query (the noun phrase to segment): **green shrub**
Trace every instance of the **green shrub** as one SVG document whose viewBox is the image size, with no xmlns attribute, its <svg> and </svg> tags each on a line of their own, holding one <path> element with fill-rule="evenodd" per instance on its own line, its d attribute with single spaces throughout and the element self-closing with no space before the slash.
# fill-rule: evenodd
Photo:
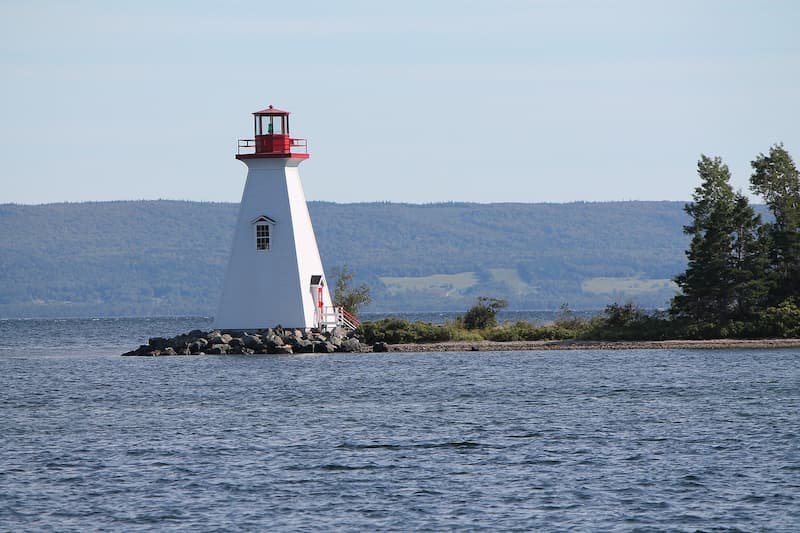
<svg viewBox="0 0 800 533">
<path fill-rule="evenodd" d="M 507 306 L 507 302 L 501 299 L 486 297 L 479 297 L 476 304 L 468 310 L 461 320 L 465 328 L 470 330 L 479 329 L 484 329 L 493 327 L 497 324 L 496 319 L 497 312 Z"/>
<path fill-rule="evenodd" d="M 761 312 L 758 320 L 759 326 L 759 332 L 763 336 L 771 336 L 789 338 L 793 338 L 800 337 L 800 299 L 792 297 L 782 302 L 779 306 L 770 307 Z"/>
<path fill-rule="evenodd" d="M 556 324 L 550 324 L 541 326 L 537 326 L 531 323 L 522 321 L 519 321 L 512 324 L 505 324 L 492 328 L 485 332 L 484 336 L 489 340 L 500 342 L 521 341 L 558 340 L 576 338 L 576 330 L 569 329 Z"/>
<path fill-rule="evenodd" d="M 433 342 L 441 342 L 452 340 L 452 327 L 437 325 L 426 322 L 410 322 L 396 318 L 388 318 L 372 322 L 363 322 L 359 328 L 359 332 L 367 343 L 372 344 L 376 342 L 386 342 L 391 344 Z"/>
</svg>

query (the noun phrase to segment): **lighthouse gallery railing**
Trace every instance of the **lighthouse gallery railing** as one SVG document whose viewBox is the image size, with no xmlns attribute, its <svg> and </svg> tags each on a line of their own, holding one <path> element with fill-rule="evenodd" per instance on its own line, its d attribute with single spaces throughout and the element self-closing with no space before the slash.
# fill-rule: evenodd
<svg viewBox="0 0 800 533">
<path fill-rule="evenodd" d="M 256 147 L 256 143 L 255 139 L 238 139 L 237 152 L 238 155 L 255 153 Z M 295 138 L 290 138 L 291 143 L 290 145 L 291 153 L 308 153 L 308 143 L 307 139 Z"/>
</svg>

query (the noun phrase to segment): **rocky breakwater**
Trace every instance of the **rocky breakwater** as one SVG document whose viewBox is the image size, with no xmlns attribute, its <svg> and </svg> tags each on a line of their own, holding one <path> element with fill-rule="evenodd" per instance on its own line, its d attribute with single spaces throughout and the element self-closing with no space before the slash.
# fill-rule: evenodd
<svg viewBox="0 0 800 533">
<path fill-rule="evenodd" d="M 125 356 L 221 355 L 282 354 L 351 352 L 369 351 L 369 347 L 364 346 L 353 332 L 340 327 L 327 331 L 312 329 L 306 332 L 301 330 L 287 330 L 279 327 L 260 330 L 253 332 L 218 330 L 206 332 L 196 330 L 170 338 L 156 337 L 150 338 L 147 344 L 123 354 Z"/>
</svg>

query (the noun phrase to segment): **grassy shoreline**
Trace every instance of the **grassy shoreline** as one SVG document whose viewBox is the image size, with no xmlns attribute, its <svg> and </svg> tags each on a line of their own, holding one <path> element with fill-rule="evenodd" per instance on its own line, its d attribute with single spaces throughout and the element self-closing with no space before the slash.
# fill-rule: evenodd
<svg viewBox="0 0 800 533">
<path fill-rule="evenodd" d="M 553 322 L 542 324 L 521 321 L 498 324 L 495 319 L 495 310 L 480 303 L 468 311 L 463 317 L 441 324 L 392 318 L 363 322 L 357 332 L 366 344 L 384 343 L 391 345 L 494 342 L 497 347 L 516 342 L 528 346 L 569 346 L 573 344 L 617 346 L 626 343 L 634 343 L 638 346 L 662 346 L 666 343 L 676 346 L 694 342 L 699 346 L 724 340 L 729 343 L 740 342 L 745 345 L 757 341 L 769 344 L 777 339 L 800 339 L 800 302 L 789 300 L 780 306 L 763 311 L 748 321 L 698 322 L 674 318 L 664 311 L 647 312 L 630 303 L 609 305 L 602 313 L 590 318 L 579 318 L 567 309 Z M 475 319 L 476 311 L 481 311 L 480 320 Z"/>
</svg>

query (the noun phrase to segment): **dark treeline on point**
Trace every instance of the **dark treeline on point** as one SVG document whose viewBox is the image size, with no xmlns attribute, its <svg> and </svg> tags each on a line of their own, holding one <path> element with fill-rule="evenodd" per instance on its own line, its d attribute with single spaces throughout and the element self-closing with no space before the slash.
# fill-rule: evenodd
<svg viewBox="0 0 800 533">
<path fill-rule="evenodd" d="M 800 176 L 793 160 L 781 143 L 771 147 L 767 154 L 760 154 L 751 163 L 753 170 L 750 180 L 751 190 L 763 198 L 772 215 L 772 222 L 764 222 L 740 192 L 734 192 L 731 186 L 729 169 L 719 157 L 702 156 L 698 163 L 698 173 L 702 183 L 694 190 L 693 201 L 684 208 L 692 220 L 683 230 L 692 239 L 687 253 L 688 263 L 687 270 L 675 279 L 682 292 L 673 299 L 670 311 L 673 320 L 685 326 L 693 336 L 797 336 L 800 332 L 800 184 Z"/>
<path fill-rule="evenodd" d="M 669 311 L 648 313 L 631 303 L 609 305 L 603 314 L 583 323 L 574 334 L 578 337 L 604 339 L 680 339 L 800 337 L 800 174 L 791 156 L 782 144 L 775 144 L 765 153 L 760 153 L 751 163 L 750 189 L 764 199 L 768 210 L 768 220 L 764 220 L 741 192 L 734 191 L 730 183 L 731 173 L 721 158 L 702 155 L 697 165 L 700 184 L 694 191 L 693 200 L 684 207 L 690 221 L 682 230 L 691 239 L 686 254 L 688 260 L 686 270 L 673 279 L 681 291 L 672 299 Z"/>
<path fill-rule="evenodd" d="M 764 221 L 741 192 L 734 191 L 730 184 L 730 171 L 719 157 L 702 156 L 698 162 L 699 186 L 694 190 L 693 201 L 683 207 L 690 219 L 682 231 L 691 238 L 686 254 L 688 261 L 685 271 L 673 279 L 680 289 L 667 311 L 647 312 L 633 302 L 610 304 L 601 314 L 589 319 L 578 319 L 565 305 L 554 324 L 537 325 L 524 322 L 496 324 L 495 314 L 506 302 L 483 297 L 462 317 L 441 326 L 390 319 L 363 324 L 362 331 L 368 342 L 424 342 L 477 340 L 524 341 L 569 339 L 628 340 L 800 337 L 800 174 L 788 151 L 778 143 L 752 161 L 751 190 L 763 198 L 769 210 L 769 221 Z"/>
</svg>

